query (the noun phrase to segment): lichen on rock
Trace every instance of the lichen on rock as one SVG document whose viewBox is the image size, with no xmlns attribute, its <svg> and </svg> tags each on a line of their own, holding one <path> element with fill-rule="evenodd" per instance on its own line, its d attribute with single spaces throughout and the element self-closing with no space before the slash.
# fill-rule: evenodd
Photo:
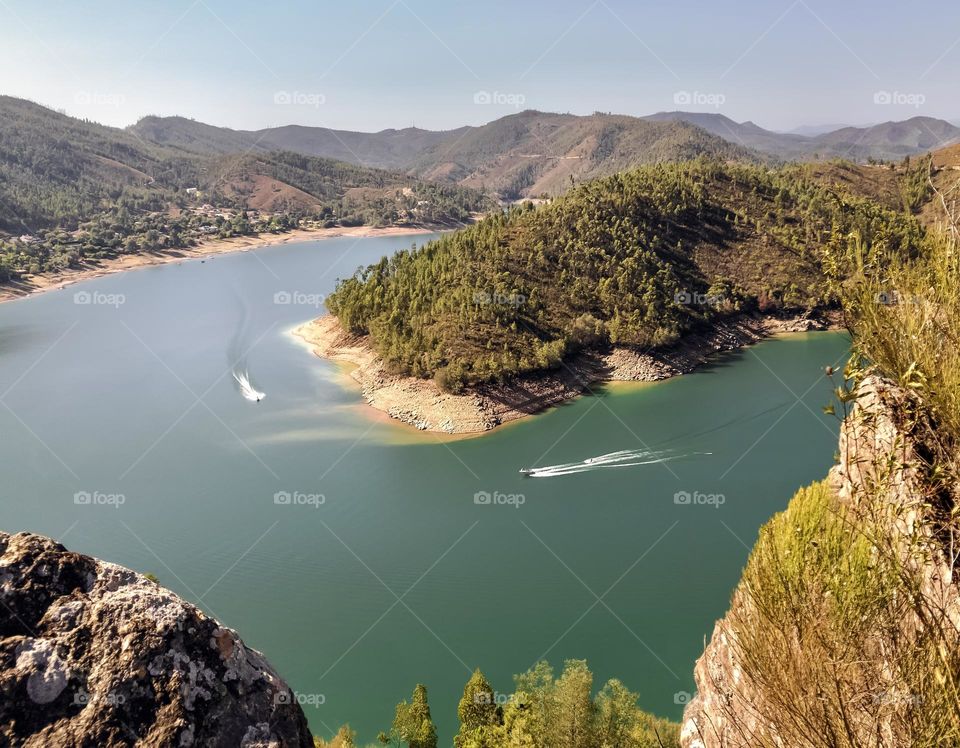
<svg viewBox="0 0 960 748">
<path fill-rule="evenodd" d="M 42 535 L 0 533 L 0 745 L 69 748 L 73 746 L 197 746 L 307 748 L 313 744 L 302 709 L 289 695 L 289 688 L 260 653 L 246 647 L 237 634 L 164 588 L 133 571 L 72 552 Z"/>
</svg>

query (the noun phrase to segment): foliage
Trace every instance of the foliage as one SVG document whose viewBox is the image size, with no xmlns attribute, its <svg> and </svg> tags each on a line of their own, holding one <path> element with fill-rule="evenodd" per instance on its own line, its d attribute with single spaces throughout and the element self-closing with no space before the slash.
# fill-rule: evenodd
<svg viewBox="0 0 960 748">
<path fill-rule="evenodd" d="M 746 567 L 740 587 L 747 604 L 735 606 L 729 621 L 736 638 L 736 655 L 742 666 L 746 682 L 758 691 L 756 702 L 763 705 L 758 734 L 748 736 L 757 746 L 774 745 L 776 735 L 788 745 L 851 746 L 847 726 L 853 718 L 859 723 L 879 704 L 870 694 L 882 692 L 881 659 L 874 634 L 882 627 L 896 582 L 895 572 L 885 564 L 877 564 L 869 541 L 849 525 L 825 482 L 799 491 L 786 510 L 764 526 Z"/>
<path fill-rule="evenodd" d="M 468 681 L 464 689 L 463 695 L 458 705 L 458 717 L 460 721 L 460 729 L 454 740 L 455 748 L 478 748 L 489 744 L 493 738 L 497 727 L 503 723 L 503 708 L 497 704 L 493 688 L 478 668 Z"/>
<path fill-rule="evenodd" d="M 349 725 L 344 725 L 338 731 L 335 736 L 328 741 L 314 736 L 314 744 L 315 748 L 355 748 L 356 732 L 350 729 Z"/>
<path fill-rule="evenodd" d="M 396 369 L 416 376 L 435 376 L 448 389 L 558 366 L 582 347 L 608 342 L 645 347 L 669 345 L 686 332 L 721 315 L 750 310 L 808 309 L 836 302 L 824 283 L 821 261 L 823 250 L 852 232 L 896 252 L 918 240 L 922 231 L 912 218 L 807 178 L 799 166 L 773 171 L 749 165 L 730 165 L 701 160 L 682 164 L 660 164 L 584 184 L 540 209 L 526 203 L 420 248 L 400 252 L 341 281 L 327 306 L 351 332 L 368 335 L 378 354 Z"/>
<path fill-rule="evenodd" d="M 458 225 L 489 204 L 478 192 L 453 185 L 439 185 L 392 172 L 283 152 L 231 156 L 202 154 L 143 141 L 133 133 L 74 119 L 27 101 L 0 96 L 0 283 L 26 274 L 59 271 L 116 255 L 189 247 L 204 239 L 284 232 L 300 226 L 411 225 Z"/>
<path fill-rule="evenodd" d="M 856 351 L 872 368 L 915 394 L 937 424 L 938 440 L 946 440 L 940 454 L 949 454 L 960 440 L 960 281 L 960 265 L 954 233 L 933 234 L 912 253 L 905 255 L 863 246 L 856 238 L 850 244 L 844 260 L 848 265 L 847 280 L 839 283 L 849 326 L 854 337 Z"/>
<path fill-rule="evenodd" d="M 566 661 L 561 677 L 555 678 L 551 667 L 545 662 L 538 663 L 527 672 L 515 677 L 515 692 L 507 697 L 496 693 L 479 669 L 469 678 L 458 706 L 460 729 L 454 740 L 455 748 L 679 748 L 679 725 L 650 715 L 638 709 L 638 696 L 617 680 L 611 680 L 594 697 L 592 693 L 593 676 L 584 660 Z M 410 707 L 404 702 L 397 707 L 397 716 L 390 734 L 381 733 L 381 743 L 400 745 L 406 742 L 412 747 L 420 744 L 410 741 L 416 727 L 410 723 Z"/>
<path fill-rule="evenodd" d="M 903 253 L 851 234 L 830 249 L 831 279 L 843 303 L 855 355 L 836 394 L 844 406 L 858 401 L 859 386 L 870 375 L 895 385 L 896 401 L 886 404 L 898 434 L 878 424 L 869 412 L 858 408 L 847 415 L 846 438 L 856 446 L 840 467 L 852 482 L 842 503 L 825 481 L 798 492 L 787 509 L 764 526 L 749 560 L 730 617 L 742 682 L 753 690 L 751 707 L 760 716 L 749 739 L 755 745 L 860 746 L 870 744 L 932 746 L 960 744 L 960 631 L 955 620 L 956 592 L 954 576 L 960 551 L 958 450 L 960 446 L 960 270 L 957 257 L 956 216 L 946 215 L 947 233 L 932 233 Z"/>
<path fill-rule="evenodd" d="M 380 742 L 386 745 L 395 745 L 399 746 L 405 743 L 410 748 L 437 748 L 437 736 L 436 729 L 432 721 L 427 698 L 427 691 L 425 686 L 417 683 L 410 704 L 405 701 L 398 704 L 395 711 L 395 716 L 389 733 L 381 732 L 378 738 Z"/>
</svg>

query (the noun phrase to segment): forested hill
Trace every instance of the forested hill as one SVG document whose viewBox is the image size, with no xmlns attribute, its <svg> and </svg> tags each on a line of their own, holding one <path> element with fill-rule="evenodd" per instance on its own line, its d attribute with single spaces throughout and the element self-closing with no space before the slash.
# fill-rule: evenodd
<svg viewBox="0 0 960 748">
<path fill-rule="evenodd" d="M 812 136 L 773 132 L 750 122 L 737 122 L 717 112 L 663 112 L 645 117 L 600 113 L 581 115 L 524 110 L 475 126 L 439 131 L 409 128 L 367 133 L 306 126 L 287 126 L 254 131 L 243 131 L 213 126 L 180 117 L 146 117 L 128 130 L 148 142 L 179 147 L 198 153 L 217 154 L 282 150 L 407 172 L 419 176 L 487 190 L 507 200 L 560 194 L 579 182 L 652 163 L 687 160 L 702 156 L 719 160 L 762 161 L 819 161 L 840 158 L 855 161 L 898 160 L 960 141 L 960 127 L 927 116 L 863 127 L 842 127 Z"/>
<path fill-rule="evenodd" d="M 188 246 L 201 238 L 283 230 L 300 225 L 457 225 L 492 203 L 477 191 L 451 184 L 440 184 L 399 173 L 283 151 L 202 154 L 172 146 L 148 142 L 132 132 L 72 118 L 32 102 L 0 96 L 0 282 L 25 274 L 64 269 L 90 259 L 130 252 Z"/>
<path fill-rule="evenodd" d="M 655 122 L 629 116 L 601 113 L 585 116 L 525 110 L 473 127 L 463 127 L 447 131 L 429 131 L 416 128 L 392 129 L 374 133 L 353 132 L 319 127 L 289 126 L 253 131 L 241 131 L 212 126 L 180 117 L 146 117 L 127 130 L 146 141 L 181 148 L 197 153 L 218 154 L 282 149 L 312 156 L 323 156 L 364 165 L 400 170 L 427 179 L 459 184 L 493 193 L 507 201 L 526 196 L 557 195 L 570 188 L 571 183 L 608 175 L 644 164 L 686 160 L 705 155 L 717 159 L 759 160 L 760 156 L 746 148 L 688 122 Z"/>
<path fill-rule="evenodd" d="M 652 122 L 628 116 L 598 113 L 588 116 L 547 113 L 529 110 L 504 117 L 477 128 L 467 128 L 464 132 L 425 151 L 411 165 L 411 172 L 428 178 L 452 180 L 467 186 L 493 191 L 505 199 L 559 195 L 577 183 L 647 164 L 707 157 L 719 160 L 759 161 L 760 157 L 754 152 L 687 122 Z"/>
<path fill-rule="evenodd" d="M 915 242 L 922 230 L 912 216 L 830 185 L 806 167 L 792 167 L 779 171 L 699 160 L 691 163 L 655 165 L 585 184 L 540 209 L 527 204 L 412 251 L 401 252 L 341 282 L 327 305 L 347 329 L 366 336 L 379 354 L 399 370 L 418 376 L 435 376 L 442 386 L 455 390 L 464 384 L 554 367 L 581 348 L 611 343 L 644 347 L 670 344 L 689 330 L 720 315 L 750 310 L 807 309 L 832 303 L 820 270 L 823 247 L 853 241 L 884 243 L 896 250 Z"/>
</svg>

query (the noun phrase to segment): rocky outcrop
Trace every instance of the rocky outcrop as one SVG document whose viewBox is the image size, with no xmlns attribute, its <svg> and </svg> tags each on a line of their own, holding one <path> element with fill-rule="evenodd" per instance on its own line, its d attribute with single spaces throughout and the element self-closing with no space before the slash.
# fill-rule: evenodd
<svg viewBox="0 0 960 748">
<path fill-rule="evenodd" d="M 350 375 L 360 386 L 362 394 L 368 404 L 393 418 L 422 430 L 449 433 L 472 433 L 488 431 L 500 425 L 541 411 L 581 395 L 595 384 L 607 381 L 657 381 L 693 371 L 718 352 L 730 351 L 758 342 L 771 334 L 828 329 L 836 320 L 814 315 L 784 318 L 743 315 L 721 321 L 705 331 L 688 335 L 677 345 L 661 349 L 615 346 L 607 350 L 586 352 L 555 370 L 514 377 L 504 382 L 468 387 L 463 393 L 453 394 L 442 391 L 433 380 L 400 375 L 390 372 L 363 336 L 353 335 L 343 329 L 336 317 L 325 315 L 298 328 L 294 334 L 309 345 L 316 355 L 351 365 Z"/>
<path fill-rule="evenodd" d="M 168 590 L 128 569 L 70 551 L 46 537 L 25 533 L 0 535 L 0 745 L 69 748 L 73 746 L 222 746 L 252 748 L 306 748 L 313 744 L 304 715 L 286 684 L 259 653 L 246 647 L 236 634 Z"/>
<path fill-rule="evenodd" d="M 841 428 L 839 461 L 829 474 L 829 487 L 854 527 L 881 528 L 871 533 L 877 556 L 898 558 L 912 593 L 920 593 L 900 618 L 875 634 L 877 659 L 873 664 L 877 676 L 859 704 L 851 702 L 842 742 L 831 742 L 826 736 L 822 745 L 907 746 L 916 744 L 910 732 L 910 715 L 920 697 L 898 681 L 896 662 L 899 650 L 938 615 L 941 631 L 960 632 L 960 605 L 952 565 L 934 528 L 938 526 L 926 472 L 921 467 L 926 449 L 916 427 L 919 409 L 910 394 L 876 377 L 867 377 L 858 388 L 854 407 Z M 745 653 L 737 638 L 737 623 L 755 618 L 757 608 L 741 584 L 734 593 L 728 614 L 716 624 L 711 638 L 695 667 L 696 695 L 685 708 L 681 737 L 683 748 L 747 748 L 762 744 L 791 748 L 791 740 L 784 740 L 773 715 L 783 715 L 783 709 L 766 701 L 764 693 L 746 673 Z M 915 611 L 935 611 L 925 619 Z M 796 644 L 802 654 L 803 641 Z M 945 642 L 954 634 L 944 634 Z"/>
</svg>

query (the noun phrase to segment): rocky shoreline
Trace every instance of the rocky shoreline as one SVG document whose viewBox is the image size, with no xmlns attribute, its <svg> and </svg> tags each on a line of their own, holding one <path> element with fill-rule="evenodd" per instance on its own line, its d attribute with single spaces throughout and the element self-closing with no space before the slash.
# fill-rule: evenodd
<svg viewBox="0 0 960 748">
<path fill-rule="evenodd" d="M 423 431 L 451 434 L 466 434 L 486 432 L 506 423 L 537 413 L 583 394 L 594 384 L 607 381 L 654 382 L 693 371 L 715 354 L 748 346 L 773 335 L 837 328 L 839 320 L 831 313 L 786 317 L 744 315 L 721 321 L 707 331 L 690 334 L 677 345 L 660 350 L 643 350 L 617 345 L 608 350 L 587 352 L 554 371 L 517 377 L 506 383 L 471 386 L 461 394 L 444 393 L 434 381 L 389 373 L 365 338 L 346 332 L 333 315 L 326 315 L 298 327 L 293 333 L 310 346 L 317 356 L 351 365 L 350 375 L 359 385 L 366 403 L 393 418 Z"/>
</svg>

